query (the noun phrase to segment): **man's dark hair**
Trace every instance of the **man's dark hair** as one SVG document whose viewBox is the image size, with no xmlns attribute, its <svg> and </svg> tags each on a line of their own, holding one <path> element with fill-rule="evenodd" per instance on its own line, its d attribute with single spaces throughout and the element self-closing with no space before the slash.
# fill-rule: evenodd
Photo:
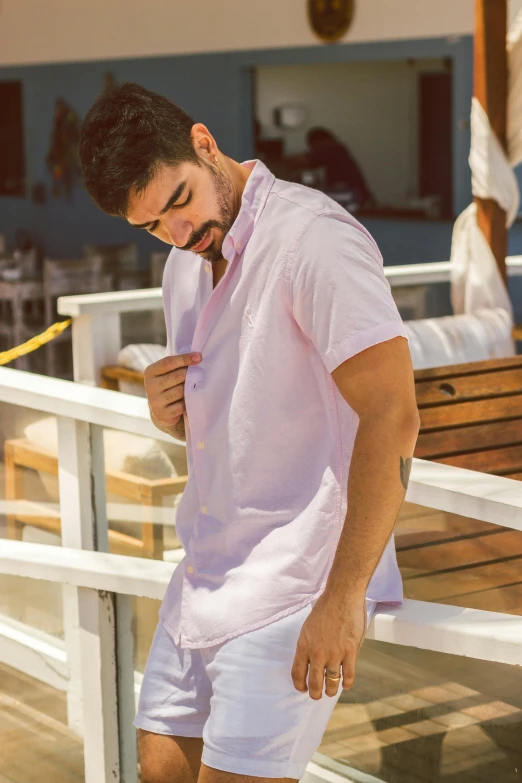
<svg viewBox="0 0 522 783">
<path fill-rule="evenodd" d="M 80 162 L 85 188 L 98 206 L 107 214 L 123 217 L 127 216 L 131 196 L 144 191 L 152 180 L 161 164 L 177 165 L 186 161 L 200 165 L 190 134 L 195 121 L 182 109 L 170 100 L 135 83 L 125 82 L 100 95 L 87 113 L 80 132 L 79 150 Z"/>
</svg>

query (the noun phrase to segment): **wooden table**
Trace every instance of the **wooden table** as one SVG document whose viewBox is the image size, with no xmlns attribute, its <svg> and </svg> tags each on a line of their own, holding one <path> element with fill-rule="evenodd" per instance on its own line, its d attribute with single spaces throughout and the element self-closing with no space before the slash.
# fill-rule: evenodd
<svg viewBox="0 0 522 783">
<path fill-rule="evenodd" d="M 16 281 L 0 280 L 0 304 L 3 308 L 6 303 L 11 303 L 12 319 L 10 323 L 3 317 L 0 323 L 0 335 L 5 335 L 9 343 L 8 348 L 15 347 L 26 341 L 30 337 L 24 318 L 24 303 L 29 302 L 37 302 L 44 299 L 43 278 L 23 278 Z M 16 369 L 28 370 L 28 357 L 24 356 L 14 361 L 14 365 Z"/>
</svg>

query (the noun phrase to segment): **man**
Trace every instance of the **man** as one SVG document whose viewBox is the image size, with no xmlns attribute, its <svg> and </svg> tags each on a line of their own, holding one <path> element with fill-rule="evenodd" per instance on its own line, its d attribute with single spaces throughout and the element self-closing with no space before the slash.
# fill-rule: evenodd
<svg viewBox="0 0 522 783">
<path fill-rule="evenodd" d="M 365 178 L 355 159 L 348 150 L 347 146 L 340 141 L 327 129 L 319 127 L 315 127 L 308 130 L 306 137 L 308 148 L 306 152 L 300 154 L 286 157 L 285 162 L 291 166 L 294 171 L 298 171 L 307 167 L 314 168 L 323 168 L 325 173 L 324 187 L 326 191 L 349 190 L 352 194 L 352 213 L 356 211 L 363 206 L 375 206 L 375 199 L 369 188 Z"/>
<path fill-rule="evenodd" d="M 165 98 L 134 84 L 123 84 L 98 98 L 86 117 L 81 133 L 80 156 L 86 188 L 101 209 L 173 246 L 164 274 L 163 293 L 168 336 L 167 357 L 146 369 L 145 380 L 152 420 L 160 429 L 187 443 L 189 479 L 177 512 L 177 532 L 186 554 L 176 569 L 166 593 L 146 667 L 137 717 L 142 783 L 246 783 L 251 779 L 299 780 L 319 743 L 341 691 L 353 683 L 357 655 L 376 601 L 399 603 L 403 594 L 391 535 L 405 494 L 418 425 L 411 364 L 404 329 L 385 279 L 379 250 L 365 228 L 322 193 L 276 179 L 260 161 L 238 163 L 222 154 L 209 130 Z"/>
</svg>

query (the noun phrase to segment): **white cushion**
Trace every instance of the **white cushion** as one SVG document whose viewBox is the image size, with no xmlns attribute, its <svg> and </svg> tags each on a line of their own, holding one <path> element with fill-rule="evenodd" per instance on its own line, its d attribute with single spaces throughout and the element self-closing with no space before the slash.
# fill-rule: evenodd
<svg viewBox="0 0 522 783">
<path fill-rule="evenodd" d="M 153 344 L 129 344 L 119 351 L 117 361 L 117 365 L 143 373 L 147 367 L 163 358 L 167 355 L 165 346 Z"/>
<path fill-rule="evenodd" d="M 406 321 L 405 326 L 414 369 L 430 368 L 440 366 L 507 357 L 515 354 L 515 348 L 512 336 L 512 321 L 510 316 L 503 308 L 479 310 L 475 313 L 418 320 Z"/>
</svg>

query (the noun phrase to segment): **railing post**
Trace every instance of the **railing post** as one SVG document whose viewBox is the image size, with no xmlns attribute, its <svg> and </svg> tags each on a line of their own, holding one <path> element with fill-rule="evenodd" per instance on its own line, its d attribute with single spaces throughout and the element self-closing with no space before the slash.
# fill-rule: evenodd
<svg viewBox="0 0 522 783">
<path fill-rule="evenodd" d="M 103 365 L 116 364 L 118 354 L 121 347 L 121 326 L 119 313 L 110 313 L 104 312 L 97 314 L 85 314 L 73 318 L 72 329 L 73 375 L 74 381 L 99 386 L 101 377 L 100 370 Z"/>
<path fill-rule="evenodd" d="M 128 706 L 129 681 L 133 680 L 133 660 L 118 654 L 118 637 L 132 635 L 130 601 L 127 595 L 117 602 L 122 615 L 118 626 L 115 594 L 64 585 L 64 621 L 65 639 L 70 668 L 70 686 L 68 694 L 68 723 L 84 736 L 85 783 L 133 783 L 137 782 L 137 765 L 131 763 L 136 760 L 135 737 L 132 721 L 134 703 L 130 714 L 122 714 L 118 707 L 119 695 Z M 102 427 L 63 417 L 58 417 L 58 450 L 62 545 L 87 550 L 108 551 L 108 528 L 106 516 L 105 473 Z"/>
</svg>

